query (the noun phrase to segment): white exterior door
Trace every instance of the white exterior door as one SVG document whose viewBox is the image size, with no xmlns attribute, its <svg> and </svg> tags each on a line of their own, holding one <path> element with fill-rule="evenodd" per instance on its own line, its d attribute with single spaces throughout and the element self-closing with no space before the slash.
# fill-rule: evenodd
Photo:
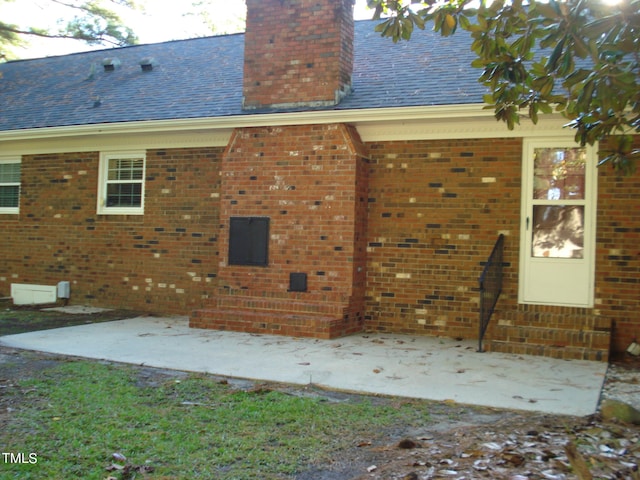
<svg viewBox="0 0 640 480">
<path fill-rule="evenodd" d="M 519 298 L 520 303 L 592 307 L 594 295 L 594 276 L 597 182 L 596 167 L 596 155 L 594 147 L 581 147 L 572 141 L 533 140 L 524 142 L 521 244 L 520 261 Z"/>
</svg>

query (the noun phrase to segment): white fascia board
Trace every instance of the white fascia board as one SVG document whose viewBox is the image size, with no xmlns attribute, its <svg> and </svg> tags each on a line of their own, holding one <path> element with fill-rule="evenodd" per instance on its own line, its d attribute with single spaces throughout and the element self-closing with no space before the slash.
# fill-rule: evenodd
<svg viewBox="0 0 640 480">
<path fill-rule="evenodd" d="M 226 146 L 233 128 L 340 123 L 347 123 L 355 125 L 364 141 L 517 137 L 555 134 L 564 136 L 572 134 L 565 129 L 563 134 L 558 132 L 566 121 L 557 115 L 534 126 L 528 121 L 510 132 L 502 122 L 495 121 L 492 110 L 483 108 L 481 104 L 401 107 L 348 110 L 329 110 L 285 113 L 237 115 L 233 116 L 112 123 L 29 129 L 0 132 L 0 153 L 38 154 L 71 151 L 93 151 L 124 146 L 154 148 Z"/>
<path fill-rule="evenodd" d="M 477 103 L 467 105 L 401 107 L 349 110 L 330 110 L 264 114 L 250 114 L 219 117 L 206 117 L 190 119 L 174 119 L 78 125 L 5 131 L 0 132 L 0 141 L 88 135 L 121 134 L 162 132 L 173 131 L 171 132 L 218 129 L 231 129 L 241 127 L 250 127 L 342 123 L 347 123 L 428 119 L 483 117 L 492 116 L 492 113 L 485 110 Z"/>
</svg>

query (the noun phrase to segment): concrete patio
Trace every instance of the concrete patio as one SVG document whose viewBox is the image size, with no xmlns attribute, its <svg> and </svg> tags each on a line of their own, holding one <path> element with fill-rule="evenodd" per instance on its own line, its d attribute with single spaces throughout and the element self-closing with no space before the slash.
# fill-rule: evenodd
<svg viewBox="0 0 640 480">
<path fill-rule="evenodd" d="M 493 353 L 478 353 L 476 341 L 458 341 L 446 338 L 407 336 L 391 334 L 360 334 L 333 340 L 305 339 L 210 330 L 189 329 L 187 317 L 138 317 L 125 320 L 62 328 L 0 337 L 0 345 L 17 348 L 119 362 L 264 381 L 316 386 L 353 392 L 398 396 L 513 409 L 582 416 L 596 412 L 607 368 L 606 363 Z"/>
</svg>

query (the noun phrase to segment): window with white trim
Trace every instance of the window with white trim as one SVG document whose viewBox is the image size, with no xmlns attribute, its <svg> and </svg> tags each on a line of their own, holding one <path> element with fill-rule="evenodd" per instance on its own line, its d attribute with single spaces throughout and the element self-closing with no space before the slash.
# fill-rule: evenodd
<svg viewBox="0 0 640 480">
<path fill-rule="evenodd" d="M 100 173 L 98 199 L 98 214 L 144 214 L 144 185 L 146 157 L 144 152 L 138 151 L 136 152 L 102 152 L 100 158 Z"/>
<path fill-rule="evenodd" d="M 17 158 L 0 158 L 0 214 L 19 214 L 21 186 L 21 160 Z"/>
</svg>

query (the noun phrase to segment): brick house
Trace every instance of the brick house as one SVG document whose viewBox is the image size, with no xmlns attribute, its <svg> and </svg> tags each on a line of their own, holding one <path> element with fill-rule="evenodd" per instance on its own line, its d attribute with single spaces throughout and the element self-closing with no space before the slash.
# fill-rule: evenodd
<svg viewBox="0 0 640 480">
<path fill-rule="evenodd" d="M 366 330 L 478 338 L 479 275 L 499 235 L 504 235 L 504 286 L 484 344 L 490 350 L 607 361 L 610 352 L 622 352 L 640 333 L 640 198 L 640 176 L 621 178 L 608 168 L 596 169 L 597 149 L 577 147 L 561 118 L 550 116 L 510 131 L 482 107 L 483 90 L 470 63 L 469 40 L 463 32 L 445 40 L 431 31 L 417 32 L 409 43 L 395 44 L 378 36 L 371 21 L 352 22 L 352 0 L 248 0 L 247 33 L 138 46 L 0 64 L 0 100 L 0 296 L 11 296 L 12 289 L 36 295 L 39 288 L 70 282 L 69 302 L 191 316 L 191 326 L 328 338 Z"/>
</svg>

